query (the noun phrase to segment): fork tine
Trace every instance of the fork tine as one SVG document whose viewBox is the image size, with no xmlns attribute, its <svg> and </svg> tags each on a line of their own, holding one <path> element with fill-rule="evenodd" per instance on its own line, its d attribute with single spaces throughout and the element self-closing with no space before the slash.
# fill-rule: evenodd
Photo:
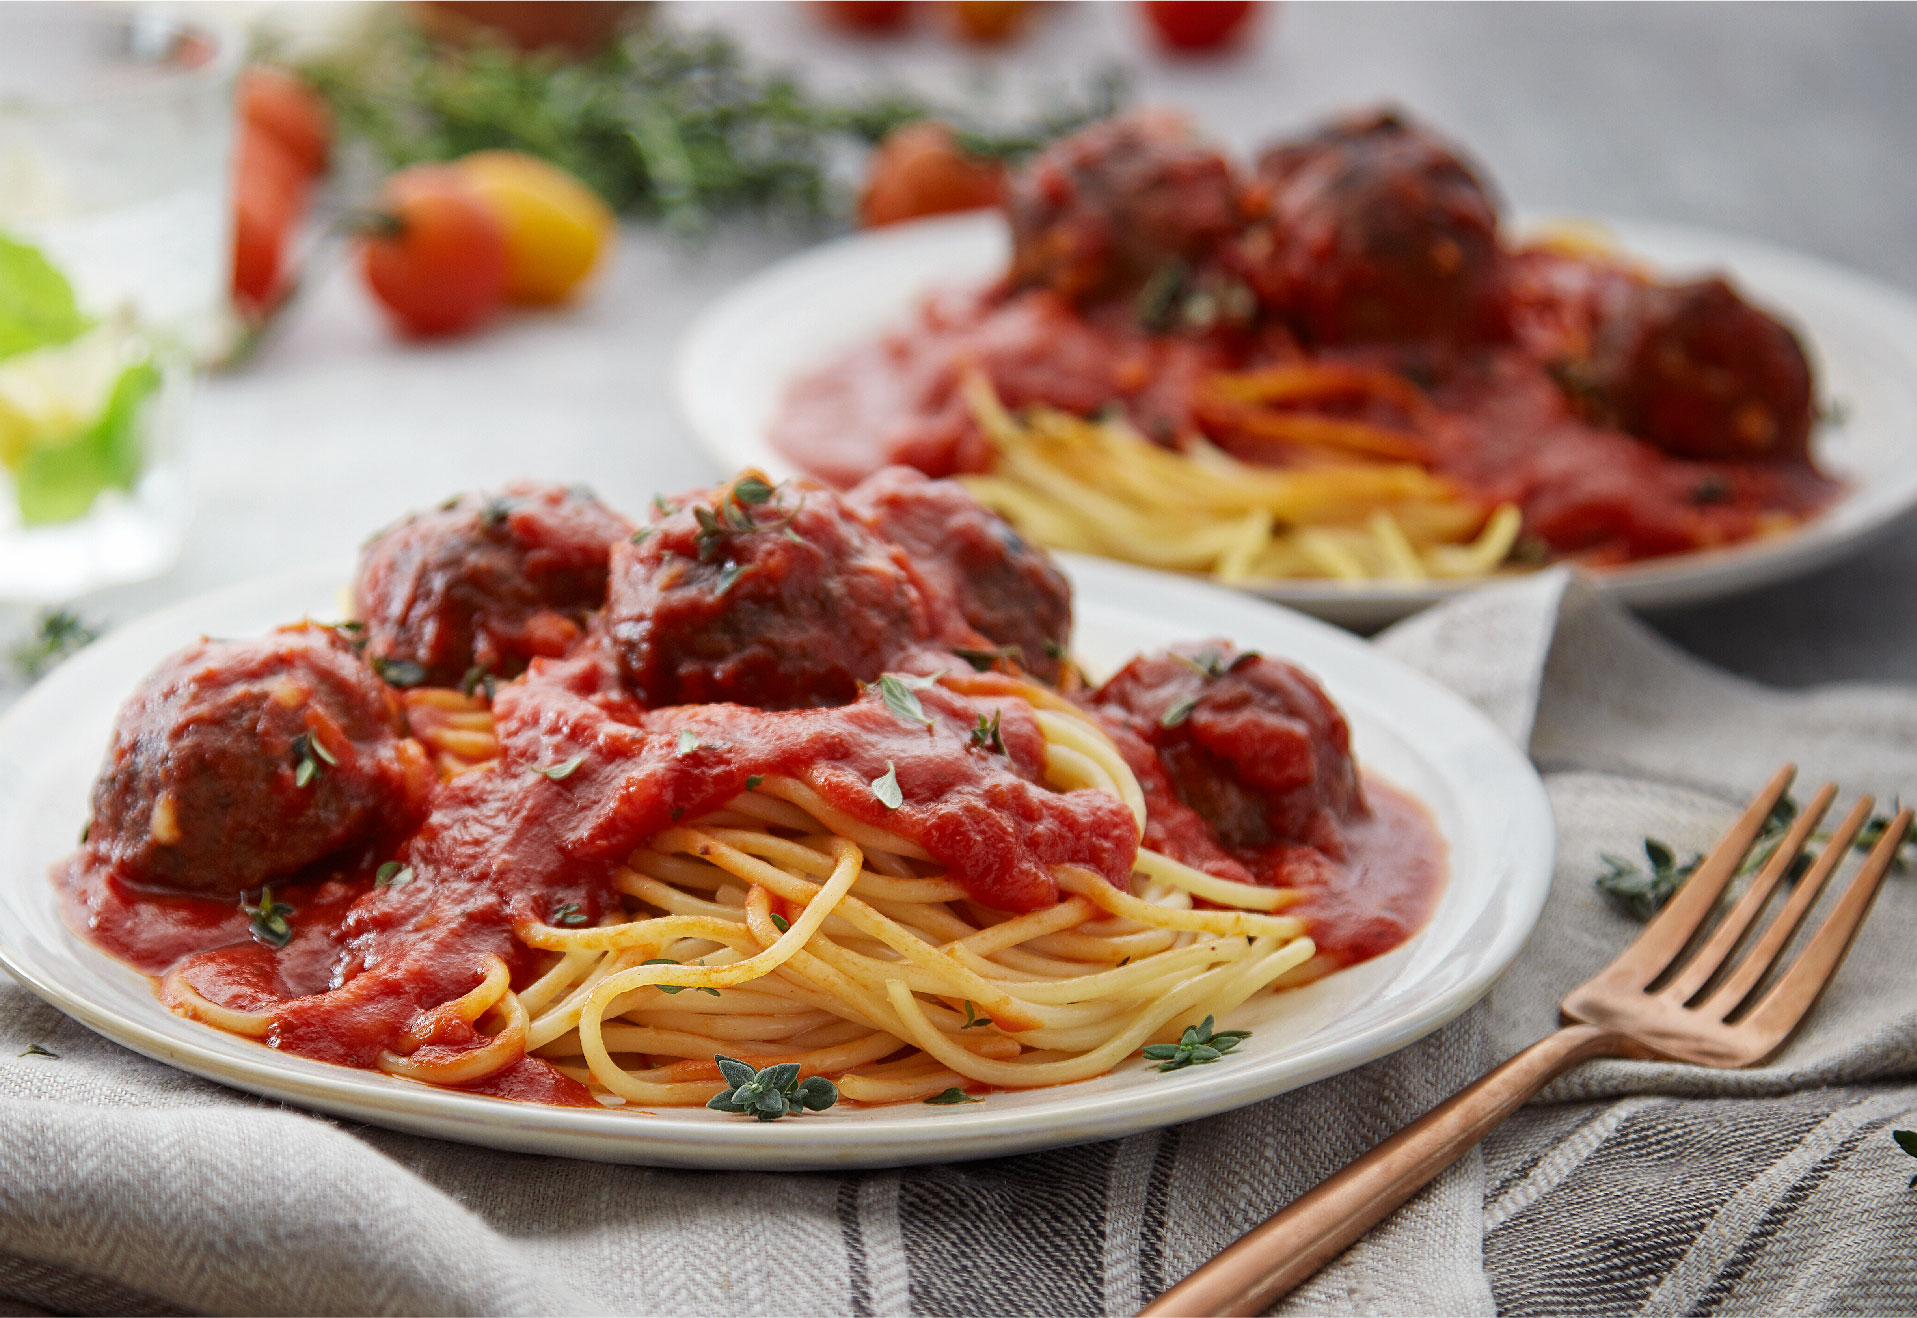
<svg viewBox="0 0 1917 1318">
<path fill-rule="evenodd" d="M 1827 783 L 1794 821 L 1748 889 L 1712 932 L 1707 941 L 1660 992 L 1680 1003 L 1687 1002 L 1723 968 L 1744 935 L 1768 901 L 1780 881 L 1803 852 L 1814 829 L 1827 812 L 1836 794 L 1836 785 Z"/>
<path fill-rule="evenodd" d="M 1843 960 L 1890 867 L 1914 817 L 1910 807 L 1900 810 L 1804 951 L 1765 994 L 1737 1029 L 1779 1046 L 1819 998 Z"/>
<path fill-rule="evenodd" d="M 1700 1010 L 1713 1019 L 1725 1019 L 1742 1003 L 1779 957 L 1842 862 L 1875 803 L 1867 796 L 1855 803 L 1809 871 L 1800 880 L 1783 908 L 1727 979 L 1700 1006 Z"/>
<path fill-rule="evenodd" d="M 1706 918 L 1795 774 L 1795 766 L 1783 766 L 1672 898 L 1629 947 L 1600 976 L 1605 983 L 1641 989 L 1655 980 L 1674 960 Z"/>
</svg>

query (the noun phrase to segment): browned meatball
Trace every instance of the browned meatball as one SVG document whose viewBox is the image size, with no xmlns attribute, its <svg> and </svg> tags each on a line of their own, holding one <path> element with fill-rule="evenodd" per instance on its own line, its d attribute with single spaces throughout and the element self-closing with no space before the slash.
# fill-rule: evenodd
<svg viewBox="0 0 1917 1318">
<path fill-rule="evenodd" d="M 432 511 L 412 516 L 372 540 L 362 553 L 355 591 L 356 613 L 367 629 L 367 654 L 381 674 L 396 685 L 453 684 L 473 666 L 502 677 L 519 673 L 534 655 L 560 655 L 579 636 L 587 614 L 604 603 L 610 546 L 631 534 L 632 525 L 581 489 L 521 482 L 494 496 L 463 493 Z"/>
<path fill-rule="evenodd" d="M 1811 367 L 1793 330 L 1746 301 L 1720 277 L 1676 286 L 1641 284 L 1597 325 L 1585 374 L 1575 377 L 1589 389 L 1580 398 L 1606 423 L 1613 424 L 1673 454 L 1703 460 L 1805 458 L 1814 417 Z"/>
<path fill-rule="evenodd" d="M 1215 641 L 1134 659 L 1093 695 L 1096 708 L 1119 717 L 1154 747 L 1178 797 L 1203 819 L 1219 842 L 1236 853 L 1299 843 L 1342 858 L 1344 822 L 1367 812 L 1344 716 L 1309 675 L 1292 665 Z"/>
<path fill-rule="evenodd" d="M 1197 263 L 1242 224 L 1236 183 L 1226 158 L 1194 138 L 1182 117 L 1165 111 L 1142 111 L 1095 123 L 1045 149 L 1011 180 L 1005 205 L 1014 245 L 1010 277 L 1015 286 L 1046 287 L 1075 302 L 1130 294 L 1171 263 Z"/>
<path fill-rule="evenodd" d="M 1257 164 L 1257 183 L 1267 195 L 1267 219 L 1251 228 L 1238 248 L 1245 276 L 1263 301 L 1283 314 L 1314 343 L 1327 344 L 1424 339 L 1470 340 L 1495 331 L 1499 261 L 1496 206 L 1479 178 L 1449 145 L 1397 114 L 1385 111 L 1340 121 L 1302 142 L 1273 148 Z"/>
<path fill-rule="evenodd" d="M 133 883 L 213 896 L 240 893 L 404 831 L 417 821 L 434 777 L 422 749 L 399 736 L 392 697 L 339 633 L 329 628 L 305 624 L 246 641 L 201 640 L 171 657 L 148 677 L 120 713 L 102 774 L 95 786 L 88 847 L 118 875 Z"/>
<path fill-rule="evenodd" d="M 933 633 L 929 608 L 901 549 L 877 533 L 827 487 L 800 479 L 774 489 L 750 475 L 723 488 L 686 495 L 674 512 L 614 549 L 605 627 L 625 679 L 637 697 L 650 706 L 731 701 L 775 710 L 844 704 Z"/>
<path fill-rule="evenodd" d="M 931 602 L 941 639 L 963 646 L 971 643 L 957 631 L 974 630 L 993 646 L 1015 647 L 1012 656 L 1026 670 L 1049 681 L 1057 681 L 1071 630 L 1071 589 L 1045 550 L 1024 540 L 1007 522 L 983 506 L 957 481 L 933 480 L 908 467 L 888 467 L 868 478 L 847 495 L 847 503 L 907 552 Z M 935 615 L 947 610 L 955 611 L 957 627 Z"/>
</svg>

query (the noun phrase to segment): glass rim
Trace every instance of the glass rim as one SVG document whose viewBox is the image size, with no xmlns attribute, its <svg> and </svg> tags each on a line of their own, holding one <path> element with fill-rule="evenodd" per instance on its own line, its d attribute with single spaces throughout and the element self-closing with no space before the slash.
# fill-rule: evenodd
<svg viewBox="0 0 1917 1318">
<path fill-rule="evenodd" d="M 129 86 L 10 91 L 0 84 L 0 116 L 59 110 L 107 108 L 172 96 L 196 85 L 214 89 L 234 79 L 244 59 L 243 42 L 232 27 L 197 14 L 189 16 L 137 3 L 79 3 L 45 0 L 35 3 L 8 3 L 0 0 L 0 33 L 34 26 L 75 28 L 119 25 L 130 28 L 145 27 L 176 40 L 197 40 L 206 43 L 210 53 L 194 64 L 155 60 L 148 65 L 163 75 Z"/>
</svg>

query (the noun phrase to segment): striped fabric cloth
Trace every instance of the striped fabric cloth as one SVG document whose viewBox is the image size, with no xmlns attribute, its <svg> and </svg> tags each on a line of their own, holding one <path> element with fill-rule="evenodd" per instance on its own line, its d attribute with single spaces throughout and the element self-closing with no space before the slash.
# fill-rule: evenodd
<svg viewBox="0 0 1917 1318">
<path fill-rule="evenodd" d="M 1428 1039 L 1363 1069 L 1225 1116 L 1127 1139 L 1005 1160 L 869 1174 L 784 1176 L 672 1172 L 500 1154 L 326 1120 L 238 1095 L 120 1051 L 7 984 L 0 1000 L 0 1312 L 711 1313 L 1128 1314 L 1276 1208 L 1552 1025 L 1559 996 L 1612 957 L 1637 928 L 1591 888 L 1601 852 L 1631 852 L 1648 833 L 1683 851 L 1704 846 L 1780 760 L 1886 798 L 1917 785 L 1917 692 L 1858 688 L 1785 695 L 1730 680 L 1679 655 L 1565 575 L 1553 574 L 1470 596 L 1400 626 L 1378 643 L 1468 695 L 1529 748 L 1547 777 L 1562 836 L 1553 896 L 1530 946 L 1486 1002 Z M 1917 1121 L 1917 875 L 1893 877 L 1841 974 L 1805 1030 L 1771 1066 L 1730 1074 L 1656 1063 L 1596 1062 L 1575 1071 L 1290 1300 L 1283 1313 L 1634 1314 L 1917 1311 L 1917 1168 L 1888 1134 Z M 60 1056 L 15 1056 L 35 1042 Z"/>
</svg>

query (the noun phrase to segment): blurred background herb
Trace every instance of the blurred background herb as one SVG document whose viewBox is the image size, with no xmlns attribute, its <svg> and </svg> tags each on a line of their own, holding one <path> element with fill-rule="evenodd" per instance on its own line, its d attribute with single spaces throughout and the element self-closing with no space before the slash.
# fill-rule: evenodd
<svg viewBox="0 0 1917 1318">
<path fill-rule="evenodd" d="M 753 70 L 726 34 L 682 31 L 640 7 L 587 53 L 551 43 L 521 50 L 513 33 L 465 27 L 451 40 L 443 23 L 420 25 L 415 7 L 379 6 L 352 40 L 300 65 L 300 72 L 329 100 L 344 139 L 362 144 L 389 169 L 503 147 L 542 156 L 578 176 L 621 213 L 662 220 L 681 233 L 699 233 L 718 219 L 744 213 L 808 220 L 849 213 L 848 189 L 837 185 L 834 158 L 877 144 L 900 126 L 930 118 L 950 124 L 965 150 L 983 157 L 1014 158 L 1116 108 L 1125 97 L 1121 76 L 1106 73 L 1083 95 L 1056 94 L 1046 108 L 1021 122 L 990 122 L 977 111 L 931 104 L 900 91 L 840 102 L 812 94 L 787 74 Z"/>
</svg>

